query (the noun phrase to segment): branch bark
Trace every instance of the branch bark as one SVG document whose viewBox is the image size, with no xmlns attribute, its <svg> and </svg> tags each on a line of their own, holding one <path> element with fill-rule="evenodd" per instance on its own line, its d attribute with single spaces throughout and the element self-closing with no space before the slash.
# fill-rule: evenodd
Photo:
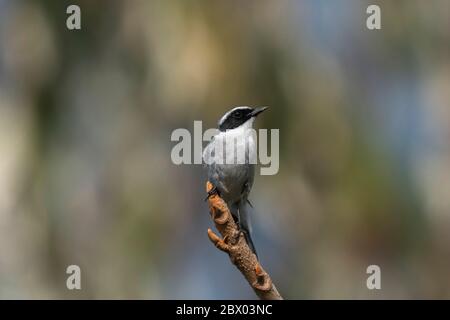
<svg viewBox="0 0 450 320">
<path fill-rule="evenodd" d="M 267 272 L 261 266 L 256 256 L 251 250 L 246 242 L 244 234 L 240 231 L 223 199 L 216 194 L 211 194 L 208 199 L 209 211 L 217 229 L 222 236 L 221 238 L 208 228 L 208 237 L 217 248 L 229 254 L 231 262 L 238 268 L 259 298 L 263 300 L 281 300 L 283 299 L 276 288 Z M 213 185 L 208 181 L 206 184 L 206 191 L 209 192 L 213 189 Z"/>
</svg>

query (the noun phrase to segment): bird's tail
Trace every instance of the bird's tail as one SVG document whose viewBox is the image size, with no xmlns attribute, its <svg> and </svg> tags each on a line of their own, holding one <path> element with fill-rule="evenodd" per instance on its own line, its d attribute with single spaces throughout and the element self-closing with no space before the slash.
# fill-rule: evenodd
<svg viewBox="0 0 450 320">
<path fill-rule="evenodd" d="M 240 230 L 243 231 L 244 235 L 246 239 L 247 243 L 254 254 L 258 257 L 255 246 L 251 237 L 252 230 L 251 226 L 250 215 L 247 205 L 247 201 L 241 201 L 237 207 L 238 213 L 238 219 Z"/>
</svg>

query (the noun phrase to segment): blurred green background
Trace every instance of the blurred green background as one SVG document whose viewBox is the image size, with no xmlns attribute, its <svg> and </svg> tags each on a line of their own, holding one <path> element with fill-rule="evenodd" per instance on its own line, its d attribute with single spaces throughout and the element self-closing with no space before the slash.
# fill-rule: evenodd
<svg viewBox="0 0 450 320">
<path fill-rule="evenodd" d="M 280 172 L 273 176 L 257 176 L 250 199 L 254 206 L 254 238 L 262 263 L 285 298 L 450 298 L 450 2 L 446 0 L 362 1 L 358 0 L 250 1 L 58 1 L 0 0 L 0 298 L 185 298 L 228 299 L 255 298 L 254 293 L 225 255 L 210 244 L 205 231 L 212 225 L 204 198 L 205 174 L 200 165 L 174 165 L 170 159 L 172 131 L 177 128 L 193 128 L 193 120 L 203 120 L 204 128 L 215 127 L 220 116 L 234 105 L 271 106 L 257 122 L 257 128 L 280 128 Z M 365 27 L 367 5 L 379 4 L 382 11 L 382 30 L 370 31 Z M 73 264 L 81 266 L 82 291 L 69 291 L 66 287 L 66 266 Z M 68 4 L 78 4 L 81 8 L 82 31 L 69 31 L 66 26 Z M 366 268 L 373 263 L 381 267 L 382 290 L 366 289 Z"/>
</svg>

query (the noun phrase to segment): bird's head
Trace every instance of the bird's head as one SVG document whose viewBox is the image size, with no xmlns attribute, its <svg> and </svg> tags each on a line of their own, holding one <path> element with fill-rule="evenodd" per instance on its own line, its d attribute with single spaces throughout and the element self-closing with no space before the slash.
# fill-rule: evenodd
<svg viewBox="0 0 450 320">
<path fill-rule="evenodd" d="M 245 106 L 240 106 L 232 109 L 225 114 L 219 121 L 218 126 L 220 131 L 225 131 L 231 129 L 237 128 L 241 126 L 250 121 L 253 122 L 254 118 L 258 116 L 261 113 L 269 107 L 252 108 Z"/>
</svg>

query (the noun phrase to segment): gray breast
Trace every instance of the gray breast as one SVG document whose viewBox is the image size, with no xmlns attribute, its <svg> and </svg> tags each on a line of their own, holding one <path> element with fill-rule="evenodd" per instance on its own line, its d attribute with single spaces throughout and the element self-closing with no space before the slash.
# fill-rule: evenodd
<svg viewBox="0 0 450 320">
<path fill-rule="evenodd" d="M 254 164 L 213 164 L 208 167 L 208 178 L 218 189 L 224 199 L 228 203 L 236 203 L 242 199 L 246 199 L 253 183 L 254 177 Z"/>
</svg>

